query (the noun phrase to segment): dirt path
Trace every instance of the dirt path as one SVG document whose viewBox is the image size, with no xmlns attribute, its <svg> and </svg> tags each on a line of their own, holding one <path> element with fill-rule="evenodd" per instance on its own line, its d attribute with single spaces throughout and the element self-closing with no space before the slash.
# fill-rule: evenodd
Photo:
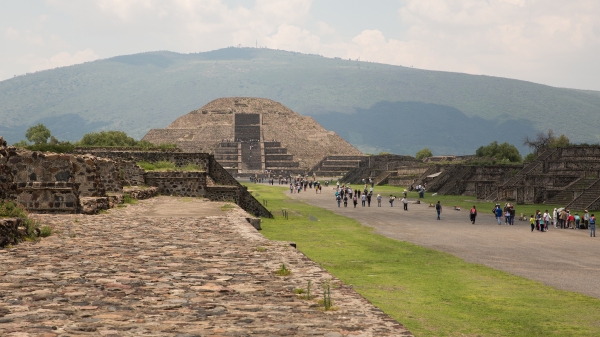
<svg viewBox="0 0 600 337">
<path fill-rule="evenodd" d="M 355 210 L 350 202 L 348 208 L 338 208 L 332 190 L 323 188 L 323 194 L 315 194 L 313 189 L 297 194 L 287 194 L 294 198 L 357 220 L 363 224 L 373 228 L 380 234 L 391 238 L 450 253 L 469 262 L 477 263 L 542 282 L 547 285 L 600 298 L 600 289 L 597 284 L 600 279 L 600 237 L 590 238 L 588 230 L 553 229 L 543 234 L 537 231 L 531 232 L 529 222 L 516 221 L 514 226 L 498 225 L 490 210 L 480 210 L 475 226 L 468 219 L 468 210 L 454 211 L 451 205 L 444 205 L 441 220 L 437 222 L 435 209 L 430 207 L 428 203 L 436 203 L 431 199 L 426 199 L 426 204 L 409 204 L 408 211 L 403 211 L 402 204 L 397 200 L 391 208 L 385 197 L 380 209 L 373 201 L 370 208 L 358 205 Z"/>
</svg>

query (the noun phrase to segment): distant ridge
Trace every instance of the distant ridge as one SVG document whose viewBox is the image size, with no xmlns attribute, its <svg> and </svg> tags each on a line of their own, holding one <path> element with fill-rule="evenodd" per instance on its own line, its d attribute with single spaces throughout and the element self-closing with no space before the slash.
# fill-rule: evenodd
<svg viewBox="0 0 600 337">
<path fill-rule="evenodd" d="M 241 96 L 273 99 L 304 115 L 309 115 L 326 128 L 335 132 L 364 152 L 389 152 L 414 155 L 417 149 L 428 147 L 436 154 L 466 154 L 494 140 L 511 142 L 523 151 L 522 138 L 552 127 L 557 134 L 565 133 L 572 141 L 594 143 L 600 141 L 600 92 L 558 88 L 522 81 L 493 77 L 414 69 L 405 67 L 330 58 L 276 50 L 248 48 L 227 48 L 196 54 L 181 54 L 164 51 L 121 56 L 17 77 L 0 82 L 0 133 L 10 142 L 21 140 L 27 127 L 41 121 L 60 139 L 77 140 L 86 132 L 118 128 L 140 139 L 150 128 L 164 128 L 177 118 L 219 97 Z"/>
</svg>

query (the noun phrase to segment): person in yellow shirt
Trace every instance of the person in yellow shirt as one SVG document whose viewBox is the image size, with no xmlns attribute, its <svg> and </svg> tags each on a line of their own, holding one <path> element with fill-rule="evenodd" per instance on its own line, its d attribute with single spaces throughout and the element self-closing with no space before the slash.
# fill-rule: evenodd
<svg viewBox="0 0 600 337">
<path fill-rule="evenodd" d="M 535 223 L 536 221 L 533 215 L 532 214 L 529 220 L 531 225 L 531 231 L 533 232 L 535 228 Z"/>
</svg>

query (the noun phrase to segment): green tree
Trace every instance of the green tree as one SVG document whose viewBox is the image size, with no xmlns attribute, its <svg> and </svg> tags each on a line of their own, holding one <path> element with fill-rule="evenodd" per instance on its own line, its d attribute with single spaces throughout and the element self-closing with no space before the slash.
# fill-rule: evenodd
<svg viewBox="0 0 600 337">
<path fill-rule="evenodd" d="M 81 140 L 75 143 L 76 146 L 115 146 L 124 147 L 137 146 L 138 142 L 134 138 L 127 136 L 126 132 L 118 131 L 103 131 L 99 132 L 94 132 L 85 134 Z"/>
<path fill-rule="evenodd" d="M 557 138 L 553 139 L 551 143 L 550 142 L 549 147 L 554 148 L 556 148 L 567 147 L 571 145 L 569 138 L 567 137 L 563 134 L 562 134 Z"/>
<path fill-rule="evenodd" d="M 425 158 L 433 156 L 432 152 L 427 148 L 424 148 L 416 153 L 416 159 L 421 160 Z"/>
<path fill-rule="evenodd" d="M 28 145 L 29 147 L 29 143 L 25 140 L 22 140 L 18 142 L 13 144 L 14 147 L 23 148 L 27 147 Z"/>
<path fill-rule="evenodd" d="M 511 162 L 521 162 L 522 158 L 518 150 L 514 145 L 507 143 L 498 144 L 498 142 L 494 141 L 488 145 L 479 147 L 476 151 L 476 157 L 487 157 L 494 158 L 500 161 Z"/>
<path fill-rule="evenodd" d="M 26 137 L 29 141 L 34 143 L 35 144 L 46 144 L 48 140 L 51 136 L 51 134 L 47 127 L 40 123 L 38 123 L 38 124 L 27 129 L 26 133 Z"/>
<path fill-rule="evenodd" d="M 571 145 L 569 138 L 562 134 L 558 137 L 555 137 L 553 130 L 549 129 L 546 133 L 541 132 L 536 135 L 536 138 L 525 137 L 523 144 L 528 146 L 533 149 L 535 154 L 538 154 L 542 150 L 548 148 L 568 147 L 567 146 Z"/>
</svg>

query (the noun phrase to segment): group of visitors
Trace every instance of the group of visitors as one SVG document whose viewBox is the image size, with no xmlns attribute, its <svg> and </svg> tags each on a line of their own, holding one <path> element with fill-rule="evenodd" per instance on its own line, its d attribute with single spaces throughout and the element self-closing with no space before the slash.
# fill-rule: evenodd
<svg viewBox="0 0 600 337">
<path fill-rule="evenodd" d="M 306 193 L 307 189 L 315 189 L 315 193 L 318 194 L 322 192 L 322 186 L 320 182 L 318 181 L 314 181 L 301 178 L 298 178 L 294 179 L 289 179 L 292 180 L 289 185 L 290 193 L 300 193 L 303 189 Z"/>
<path fill-rule="evenodd" d="M 498 225 L 502 225 L 502 219 L 504 216 L 504 223 L 507 225 L 514 225 L 515 215 L 515 211 L 514 206 L 509 203 L 506 203 L 503 209 L 500 205 L 501 204 L 496 204 L 493 210 L 492 211 L 494 214 L 496 218 Z"/>
</svg>

